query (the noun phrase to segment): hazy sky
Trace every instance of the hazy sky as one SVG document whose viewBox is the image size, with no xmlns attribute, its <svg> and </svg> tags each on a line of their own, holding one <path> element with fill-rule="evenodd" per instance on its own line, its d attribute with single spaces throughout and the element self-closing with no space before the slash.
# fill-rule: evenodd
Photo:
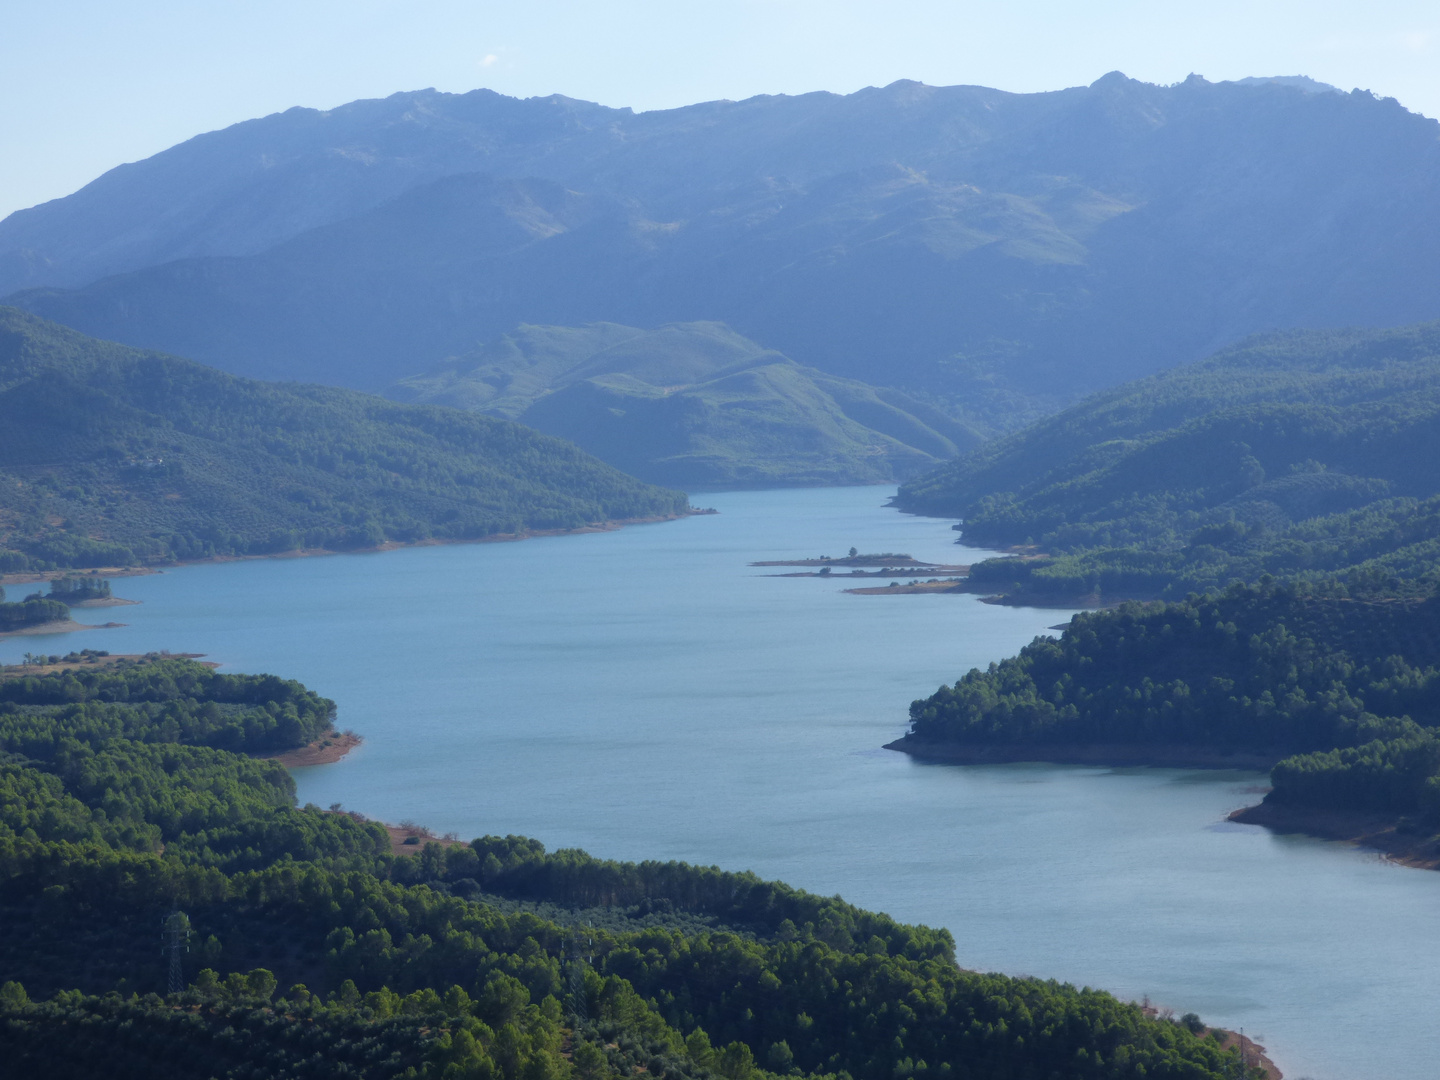
<svg viewBox="0 0 1440 1080">
<path fill-rule="evenodd" d="M 1251 75 L 1306 74 L 1345 89 L 1364 87 L 1430 116 L 1440 116 L 1440 5 L 1433 0 L 1186 0 L 538 0 L 42 0 L 0 0 L 0 214 L 66 194 L 118 163 L 145 157 L 197 133 L 297 105 L 320 107 L 427 86 L 459 92 L 482 86 L 519 96 L 559 93 L 617 106 L 651 110 L 711 99 L 822 89 L 843 92 L 908 77 L 933 84 L 979 83 L 1016 92 L 1087 84 L 1111 69 L 1152 82 L 1177 82 L 1193 71 L 1215 81 Z"/>
</svg>

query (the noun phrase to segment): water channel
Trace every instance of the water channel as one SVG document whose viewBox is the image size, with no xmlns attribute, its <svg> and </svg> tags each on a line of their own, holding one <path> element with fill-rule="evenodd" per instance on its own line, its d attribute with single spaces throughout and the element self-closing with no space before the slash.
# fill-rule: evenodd
<svg viewBox="0 0 1440 1080">
<path fill-rule="evenodd" d="M 125 628 L 0 642 L 0 661 L 15 662 L 25 650 L 200 651 L 234 671 L 268 671 L 299 679 L 339 702 L 340 725 L 362 732 L 366 742 L 341 763 L 296 771 L 302 799 L 464 835 L 519 833 L 606 857 L 676 859 L 743 869 L 953 931 L 962 965 L 1093 985 L 1255 1034 L 1292 1080 L 1420 1080 L 1436 1074 L 1428 1042 L 1440 1016 L 1440 874 L 1398 867 L 1357 849 L 1225 823 L 1227 811 L 1257 799 L 1261 774 L 1029 765 L 972 767 L 922 765 L 879 747 L 903 732 L 908 703 L 973 667 L 1006 657 L 1070 613 L 983 605 L 973 596 L 852 596 L 838 580 L 784 577 L 748 562 L 860 551 L 903 552 L 934 561 L 969 561 L 946 522 L 885 510 L 886 488 L 848 488 L 696 495 L 720 514 L 609 532 L 511 543 L 423 547 L 378 554 L 206 564 L 116 582 L 116 592 L 143 605 L 82 613 L 82 619 L 125 621 Z"/>
</svg>

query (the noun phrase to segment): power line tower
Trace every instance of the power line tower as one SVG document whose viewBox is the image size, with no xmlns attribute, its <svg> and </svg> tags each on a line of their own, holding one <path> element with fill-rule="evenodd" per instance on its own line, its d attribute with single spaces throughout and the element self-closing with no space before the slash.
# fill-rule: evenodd
<svg viewBox="0 0 1440 1080">
<path fill-rule="evenodd" d="M 185 988 L 182 961 L 182 956 L 188 949 L 188 940 L 190 932 L 190 923 L 185 913 L 175 910 L 162 920 L 162 955 L 168 957 L 168 994 L 181 993 Z"/>
<path fill-rule="evenodd" d="M 593 959 L 593 943 L 588 925 L 584 928 L 574 927 L 570 936 L 567 962 L 572 1010 L 578 1023 L 588 1019 L 588 1012 L 585 998 L 585 984 L 584 973 L 586 965 Z"/>
</svg>

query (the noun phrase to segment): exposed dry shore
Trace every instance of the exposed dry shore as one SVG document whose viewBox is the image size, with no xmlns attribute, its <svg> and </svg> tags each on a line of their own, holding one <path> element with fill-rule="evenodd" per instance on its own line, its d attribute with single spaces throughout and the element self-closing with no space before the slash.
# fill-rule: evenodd
<svg viewBox="0 0 1440 1080">
<path fill-rule="evenodd" d="M 397 550 L 401 548 L 508 542 L 540 537 L 589 534 L 615 531 L 628 525 L 659 523 L 694 516 L 708 516 L 719 512 L 712 509 L 695 509 L 685 513 L 621 519 L 595 523 L 568 529 L 529 530 L 518 533 L 495 534 L 475 539 L 428 539 L 411 542 L 388 541 L 376 547 L 339 550 L 322 548 L 300 549 L 264 555 L 226 555 L 168 563 L 161 567 L 113 567 L 97 568 L 95 575 L 107 578 L 137 576 L 163 572 L 166 567 L 272 559 L 282 559 L 347 554 L 361 554 Z M 76 575 L 77 571 L 69 570 L 0 574 L 0 586 L 40 583 Z M 107 606 L 140 602 L 113 599 L 109 601 L 84 602 L 75 606 Z M 39 631 L 31 629 L 26 632 L 63 632 L 59 630 Z M 76 624 L 75 628 L 90 629 Z"/>
<path fill-rule="evenodd" d="M 70 671 L 88 671 L 111 666 L 122 661 L 142 661 L 155 654 L 114 654 L 102 656 L 95 656 L 79 661 L 62 661 L 54 664 L 6 665 L 2 677 L 7 678 L 45 675 Z M 161 657 L 199 660 L 206 667 L 214 669 L 220 667 L 218 663 L 200 660 L 206 654 L 180 653 L 162 653 Z"/>
<path fill-rule="evenodd" d="M 1440 839 L 1402 830 L 1394 817 L 1306 808 L 1278 806 L 1274 804 L 1262 803 L 1231 812 L 1228 820 L 1263 826 L 1278 834 L 1300 834 L 1350 843 L 1380 852 L 1389 860 L 1411 867 L 1432 870 L 1440 869 Z"/>
<path fill-rule="evenodd" d="M 108 578 L 142 576 L 161 572 L 151 567 L 104 567 L 89 571 L 78 571 L 74 569 L 49 571 L 20 572 L 0 574 L 0 586 L 44 583 L 56 579 L 80 576 L 86 577 L 90 576 Z M 138 601 L 121 601 L 125 603 L 138 603 Z"/>
<path fill-rule="evenodd" d="M 438 837 L 423 827 L 411 825 L 393 825 L 382 823 L 389 834 L 392 854 L 399 856 L 418 854 L 425 844 L 433 842 L 439 844 L 443 847 L 460 846 L 465 842 L 452 836 Z"/>
<path fill-rule="evenodd" d="M 963 580 L 951 580 L 913 582 L 892 586 L 857 587 L 843 590 L 846 594 L 861 595 L 896 595 L 941 594 L 969 592 Z"/>
<path fill-rule="evenodd" d="M 362 737 L 352 732 L 338 732 L 332 731 L 304 746 L 278 752 L 255 755 L 263 759 L 274 760 L 287 767 L 302 767 L 333 763 L 340 760 L 363 741 Z"/>
<path fill-rule="evenodd" d="M 1138 746 L 1131 744 L 1048 744 L 974 745 L 916 740 L 907 735 L 888 744 L 884 748 L 908 754 L 918 760 L 958 764 L 1002 764 L 1027 762 L 1121 767 L 1144 766 L 1175 768 L 1206 768 L 1268 771 L 1284 754 L 1225 753 L 1203 746 Z"/>
<path fill-rule="evenodd" d="M 127 624 L 113 622 L 98 624 L 83 624 L 71 619 L 64 619 L 20 628 L 15 630 L 0 632 L 0 638 L 55 634 L 97 629 L 119 628 Z"/>
</svg>

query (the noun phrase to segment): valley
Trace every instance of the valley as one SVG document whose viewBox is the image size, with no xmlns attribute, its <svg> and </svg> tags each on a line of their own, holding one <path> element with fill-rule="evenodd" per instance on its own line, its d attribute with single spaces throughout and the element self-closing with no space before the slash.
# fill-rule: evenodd
<svg viewBox="0 0 1440 1080">
<path fill-rule="evenodd" d="M 1282 1080 L 1428 1079 L 1440 837 L 1440 126 L 1426 113 L 1429 38 L 1384 10 L 1227 14 L 1049 10 L 1043 19 L 997 5 L 737 5 L 718 2 L 639 19 L 623 5 L 547 12 L 528 50 L 506 42 L 535 13 L 451 4 L 210 8 L 58 23 L 49 8 L 26 10 L 0 48 L 13 100 L 0 229 L 0 937 L 0 1070 L 29 1080 L 769 1080 Z M 1264 55 L 1302 58 L 1310 75 L 1225 78 Z M 1417 80 L 1398 99 L 1367 90 L 1405 69 Z M 1003 71 L 1007 90 L 958 81 Z"/>
</svg>

